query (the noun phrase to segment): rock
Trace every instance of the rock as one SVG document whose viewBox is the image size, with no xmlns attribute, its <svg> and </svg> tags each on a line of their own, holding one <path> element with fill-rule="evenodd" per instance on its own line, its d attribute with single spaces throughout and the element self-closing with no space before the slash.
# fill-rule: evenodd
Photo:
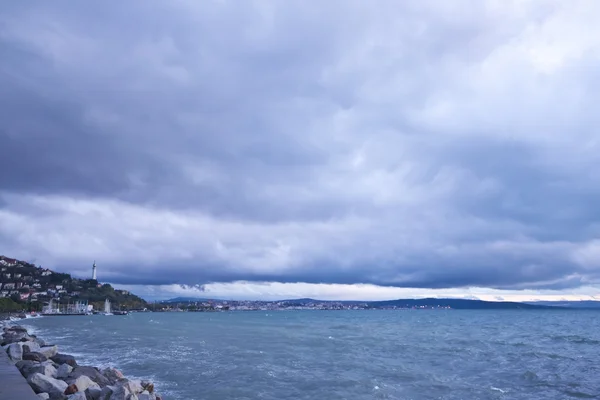
<svg viewBox="0 0 600 400">
<path fill-rule="evenodd" d="M 18 343 L 11 343 L 7 349 L 7 353 L 11 360 L 16 361 L 22 360 L 23 352 L 22 346 Z"/>
<path fill-rule="evenodd" d="M 21 371 L 22 369 L 32 367 L 38 365 L 40 365 L 41 364 L 30 360 L 22 360 L 17 362 L 16 362 L 15 366 Z"/>
<path fill-rule="evenodd" d="M 142 388 L 150 393 L 153 393 L 154 391 L 154 385 L 152 382 L 143 380 L 142 379 L 141 384 Z"/>
<path fill-rule="evenodd" d="M 22 354 L 22 358 L 24 360 L 30 360 L 34 361 L 41 362 L 47 361 L 47 357 L 40 353 L 36 352 L 30 352 Z"/>
<path fill-rule="evenodd" d="M 60 379 L 64 379 L 67 378 L 72 371 L 73 369 L 70 365 L 66 364 L 63 364 L 58 367 L 56 377 Z"/>
<path fill-rule="evenodd" d="M 50 399 L 48 400 L 67 400 L 67 395 L 65 395 L 62 393 L 51 393 L 50 395 Z"/>
<path fill-rule="evenodd" d="M 138 396 L 135 394 L 131 394 L 127 396 L 127 400 L 139 400 Z"/>
<path fill-rule="evenodd" d="M 110 400 L 111 395 L 112 397 L 114 387 L 110 386 L 106 386 L 102 388 L 101 393 L 99 397 L 99 400 Z"/>
<path fill-rule="evenodd" d="M 132 394 L 123 386 L 118 386 L 114 388 L 109 400 L 130 400 L 129 397 Z"/>
<path fill-rule="evenodd" d="M 78 392 L 79 390 L 78 386 L 75 384 L 70 384 L 66 389 L 64 392 L 65 395 L 71 395 Z"/>
<path fill-rule="evenodd" d="M 97 368 L 88 366 L 79 366 L 74 368 L 72 372 L 68 376 L 67 380 L 74 380 L 82 376 L 86 376 L 96 383 L 101 387 L 103 387 L 111 384 L 108 378 L 105 377 Z"/>
<path fill-rule="evenodd" d="M 40 347 L 46 346 L 46 342 L 43 340 L 36 337 L 34 337 L 33 340 L 33 342 L 37 343 Z M 33 337 L 33 335 L 29 335 L 32 337 Z"/>
<path fill-rule="evenodd" d="M 39 352 L 41 348 L 37 343 L 32 341 L 27 341 L 29 342 L 24 342 L 21 344 L 23 351 L 23 353 L 26 353 Z"/>
<path fill-rule="evenodd" d="M 86 399 L 89 400 L 100 400 L 101 395 L 102 391 L 103 390 L 98 387 L 89 387 L 89 388 L 85 390 Z"/>
<path fill-rule="evenodd" d="M 27 333 L 27 329 L 19 325 L 11 325 L 13 326 L 6 327 L 4 328 L 4 332 L 14 332 Z"/>
<path fill-rule="evenodd" d="M 70 395 L 66 398 L 69 400 L 87 400 L 87 398 L 84 392 L 77 392 L 77 393 Z"/>
<path fill-rule="evenodd" d="M 66 389 L 67 389 L 68 385 L 63 381 L 48 377 L 39 373 L 36 373 L 27 378 L 28 382 L 33 389 L 36 393 L 45 392 L 51 394 L 63 394 Z"/>
<path fill-rule="evenodd" d="M 61 364 L 67 364 L 71 366 L 72 367 L 76 367 L 77 365 L 75 358 L 73 356 L 65 354 L 57 353 L 57 354 L 49 358 L 53 361 L 60 365 Z"/>
<path fill-rule="evenodd" d="M 147 391 L 144 391 L 138 395 L 138 400 L 155 400 L 155 396 Z"/>
<path fill-rule="evenodd" d="M 75 379 L 71 378 L 67 379 L 67 383 L 73 384 L 76 385 L 77 389 L 82 392 L 91 387 L 100 389 L 100 388 L 99 384 L 95 382 L 89 377 L 85 375 L 81 375 Z"/>
<path fill-rule="evenodd" d="M 125 379 L 124 375 L 118 370 L 114 368 L 107 368 L 103 370 L 102 371 L 102 375 L 107 378 L 111 385 L 113 385 L 120 381 L 120 380 Z"/>
<path fill-rule="evenodd" d="M 37 351 L 43 354 L 48 358 L 54 357 L 54 356 L 58 354 L 58 348 L 55 344 L 51 346 L 41 346 Z"/>
<path fill-rule="evenodd" d="M 46 400 L 48 400 L 50 397 L 48 393 L 47 393 L 40 393 L 36 395 L 41 399 Z"/>
<path fill-rule="evenodd" d="M 141 393 L 144 389 L 141 384 L 141 380 L 126 380 L 119 386 L 122 386 L 130 392 L 130 393 L 135 394 Z"/>
<path fill-rule="evenodd" d="M 31 366 L 26 366 L 22 368 L 21 372 L 23 376 L 28 377 L 36 373 L 40 373 L 41 374 L 49 377 L 56 378 L 57 376 L 57 371 L 51 362 L 46 361 L 46 362 L 39 363 L 35 362 L 35 364 Z"/>
</svg>

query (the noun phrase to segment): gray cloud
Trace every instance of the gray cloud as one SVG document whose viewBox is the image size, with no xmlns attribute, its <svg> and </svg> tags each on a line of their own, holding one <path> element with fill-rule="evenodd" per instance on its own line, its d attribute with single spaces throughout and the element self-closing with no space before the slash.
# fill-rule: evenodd
<svg viewBox="0 0 600 400">
<path fill-rule="evenodd" d="M 568 288 L 599 283 L 600 185 L 596 103 L 598 30 L 593 15 L 600 15 L 597 3 L 584 1 L 568 7 L 560 2 L 516 4 L 476 1 L 441 6 L 439 2 L 379 2 L 376 8 L 361 2 L 330 2 L 315 8 L 303 2 L 268 3 L 216 1 L 207 6 L 185 1 L 163 2 L 133 1 L 116 8 L 100 2 L 57 2 L 8 3 L 0 16 L 0 249 L 9 255 L 37 259 L 56 268 L 84 275 L 91 259 L 98 259 L 105 279 L 122 284 L 197 284 L 237 280 L 324 283 L 370 283 L 386 286 L 442 288 L 472 286 L 512 289 Z"/>
</svg>

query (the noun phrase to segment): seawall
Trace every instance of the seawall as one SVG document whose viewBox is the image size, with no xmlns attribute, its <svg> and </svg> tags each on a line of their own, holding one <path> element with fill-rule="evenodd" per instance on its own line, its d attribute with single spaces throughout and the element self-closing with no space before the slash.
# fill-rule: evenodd
<svg viewBox="0 0 600 400">
<path fill-rule="evenodd" d="M 0 351 L 0 400 L 40 400 L 33 390 L 8 356 L 5 351 Z"/>
</svg>

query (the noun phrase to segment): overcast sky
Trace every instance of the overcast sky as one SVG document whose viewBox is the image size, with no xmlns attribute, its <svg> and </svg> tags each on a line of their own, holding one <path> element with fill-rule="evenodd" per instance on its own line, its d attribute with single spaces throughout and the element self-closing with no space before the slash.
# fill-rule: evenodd
<svg viewBox="0 0 600 400">
<path fill-rule="evenodd" d="M 96 259 L 99 279 L 154 297 L 196 292 L 203 283 L 214 296 L 265 298 L 278 297 L 380 298 L 399 295 L 446 294 L 461 296 L 545 295 L 584 296 L 600 294 L 600 25 L 600 1 L 552 1 L 350 1 L 166 1 L 57 1 L 4 1 L 0 6 L 0 253 L 87 278 Z"/>
</svg>

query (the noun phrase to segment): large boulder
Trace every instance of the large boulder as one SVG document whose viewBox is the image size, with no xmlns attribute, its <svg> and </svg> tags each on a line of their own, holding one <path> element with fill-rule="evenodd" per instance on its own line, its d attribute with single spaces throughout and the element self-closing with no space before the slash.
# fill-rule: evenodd
<svg viewBox="0 0 600 400">
<path fill-rule="evenodd" d="M 142 388 L 150 393 L 153 393 L 154 391 L 154 384 L 150 381 L 142 380 L 141 383 Z"/>
<path fill-rule="evenodd" d="M 102 374 L 107 378 L 110 383 L 109 384 L 113 385 L 122 380 L 125 379 L 124 375 L 118 370 L 114 368 L 104 368 L 106 369 L 102 370 Z"/>
<path fill-rule="evenodd" d="M 89 366 L 79 366 L 74 368 L 72 372 L 69 375 L 67 379 L 69 382 L 78 378 L 81 376 L 86 376 L 96 383 L 101 387 L 103 387 L 112 384 L 97 368 Z"/>
<path fill-rule="evenodd" d="M 77 365 L 75 358 L 71 355 L 70 355 L 58 353 L 50 358 L 51 360 L 60 365 L 61 364 L 67 364 L 71 366 L 72 367 L 76 367 Z"/>
<path fill-rule="evenodd" d="M 80 391 L 82 392 L 91 387 L 100 389 L 100 385 L 92 380 L 91 378 L 85 375 L 81 375 L 75 379 L 71 378 L 67 379 L 67 383 L 74 385 L 78 388 L 77 389 L 76 391 Z"/>
<path fill-rule="evenodd" d="M 55 367 L 54 367 L 52 363 L 47 361 L 48 362 L 38 363 L 36 362 L 32 365 L 27 365 L 23 366 L 20 370 L 22 375 L 26 378 L 36 373 L 39 373 L 48 377 L 57 378 L 57 371 Z"/>
<path fill-rule="evenodd" d="M 78 387 L 74 384 L 70 384 L 65 391 L 64 394 L 67 395 L 67 396 L 75 393 L 78 392 Z"/>
<path fill-rule="evenodd" d="M 100 400 L 101 398 L 102 391 L 103 390 L 98 387 L 90 387 L 85 390 L 85 393 L 87 400 Z"/>
<path fill-rule="evenodd" d="M 54 357 L 54 356 L 58 354 L 58 348 L 55 344 L 50 346 L 41 346 L 37 351 L 43 354 L 48 358 Z"/>
<path fill-rule="evenodd" d="M 56 377 L 60 379 L 64 379 L 68 377 L 71 373 L 73 369 L 74 368 L 67 364 L 62 364 L 57 368 L 57 372 Z"/>
<path fill-rule="evenodd" d="M 30 360 L 34 361 L 41 362 L 47 361 L 47 357 L 41 353 L 37 352 L 30 352 L 22 354 L 22 358 L 24 360 Z"/>
<path fill-rule="evenodd" d="M 23 351 L 22 347 L 20 343 L 13 343 L 8 346 L 8 347 L 6 351 L 11 360 L 15 361 L 19 361 L 22 360 L 23 352 Z"/>
<path fill-rule="evenodd" d="M 130 397 L 133 394 L 123 386 L 116 386 L 113 390 L 113 391 L 109 399 L 110 400 L 131 400 Z"/>
<path fill-rule="evenodd" d="M 40 393 L 36 395 L 38 396 L 38 397 L 43 400 L 48 400 L 50 397 L 48 393 Z"/>
<path fill-rule="evenodd" d="M 112 386 L 106 386 L 101 389 L 100 397 L 99 395 L 99 400 L 110 400 L 114 390 L 114 387 Z"/>
<path fill-rule="evenodd" d="M 77 392 L 67 397 L 68 400 L 87 400 L 87 398 L 84 392 Z"/>
<path fill-rule="evenodd" d="M 137 395 L 138 399 L 139 400 L 155 400 L 156 398 L 154 394 L 147 391 L 143 391 L 143 392 Z"/>
<path fill-rule="evenodd" d="M 144 389 L 141 384 L 141 380 L 124 380 L 123 382 L 118 385 L 122 386 L 130 392 L 130 393 L 135 394 L 141 393 Z"/>
<path fill-rule="evenodd" d="M 39 373 L 36 373 L 28 377 L 28 382 L 37 394 L 43 392 L 49 393 L 52 397 L 53 394 L 58 394 L 62 395 L 68 386 L 66 382 L 49 377 L 46 376 Z"/>
<path fill-rule="evenodd" d="M 39 352 L 41 348 L 39 344 L 33 341 L 28 341 L 26 342 L 21 342 L 22 350 L 23 348 L 23 353 Z"/>
</svg>

